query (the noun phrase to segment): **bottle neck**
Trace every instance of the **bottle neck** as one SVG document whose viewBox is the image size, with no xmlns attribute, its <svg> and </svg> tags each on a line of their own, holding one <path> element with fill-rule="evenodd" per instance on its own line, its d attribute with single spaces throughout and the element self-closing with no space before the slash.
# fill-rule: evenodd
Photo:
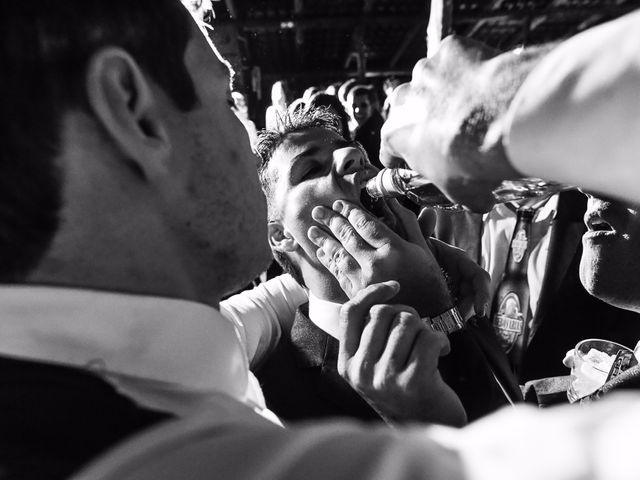
<svg viewBox="0 0 640 480">
<path fill-rule="evenodd" d="M 531 242 L 531 228 L 536 210 L 525 208 L 520 208 L 517 212 L 517 219 L 513 235 L 510 243 L 505 272 L 511 275 L 526 275 L 528 262 L 533 246 Z"/>
</svg>

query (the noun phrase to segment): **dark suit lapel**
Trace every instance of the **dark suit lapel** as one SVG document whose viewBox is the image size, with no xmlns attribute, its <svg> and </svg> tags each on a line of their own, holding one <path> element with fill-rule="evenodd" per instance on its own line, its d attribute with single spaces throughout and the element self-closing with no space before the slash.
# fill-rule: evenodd
<svg viewBox="0 0 640 480">
<path fill-rule="evenodd" d="M 476 320 L 476 325 L 465 328 L 473 337 L 485 356 L 489 366 L 496 378 L 511 400 L 514 402 L 522 401 L 522 393 L 516 378 L 511 369 L 507 358 L 499 344 L 492 325 L 487 317 L 478 317 Z"/>
<path fill-rule="evenodd" d="M 576 191 L 562 192 L 559 196 L 556 217 L 551 226 L 551 235 L 548 254 L 545 269 L 545 274 L 537 307 L 536 318 L 543 318 L 549 305 L 549 298 L 553 297 L 565 278 L 569 267 L 573 259 L 585 229 L 582 219 L 586 206 L 586 197 L 581 193 Z"/>
<path fill-rule="evenodd" d="M 320 373 L 317 385 L 318 393 L 324 400 L 337 406 L 346 415 L 354 416 L 365 420 L 380 419 L 378 415 L 369 405 L 338 373 L 337 366 L 339 347 L 338 340 L 329 335 L 314 324 L 308 317 L 308 304 L 298 309 L 292 329 L 291 336 L 296 358 L 300 368 L 320 368 Z"/>
<path fill-rule="evenodd" d="M 297 310 L 291 332 L 291 342 L 294 347 L 294 356 L 298 364 L 301 368 L 310 367 L 321 367 L 324 362 L 326 348 L 329 335 L 313 324 L 308 317 L 308 304 L 304 304 Z"/>
</svg>

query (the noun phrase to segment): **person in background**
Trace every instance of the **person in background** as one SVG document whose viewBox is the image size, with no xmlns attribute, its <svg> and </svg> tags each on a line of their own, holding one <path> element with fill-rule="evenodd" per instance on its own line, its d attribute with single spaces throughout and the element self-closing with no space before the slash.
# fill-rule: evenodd
<svg viewBox="0 0 640 480">
<path fill-rule="evenodd" d="M 237 91 L 233 91 L 232 96 L 235 106 L 234 111 L 244 126 L 247 131 L 252 149 L 254 149 L 257 142 L 257 131 L 255 123 L 249 118 L 249 111 L 245 95 Z"/>
<path fill-rule="evenodd" d="M 337 97 L 338 97 L 338 91 L 342 83 L 343 82 L 334 82 L 326 88 L 324 93 Z"/>
<path fill-rule="evenodd" d="M 271 105 L 267 107 L 265 115 L 265 128 L 269 129 L 272 128 L 276 128 L 279 119 L 286 115 L 288 104 L 288 100 L 286 86 L 285 82 L 283 80 L 279 80 L 272 85 L 271 92 Z"/>
<path fill-rule="evenodd" d="M 306 88 L 303 93 L 302 98 L 305 103 L 308 103 L 310 100 L 314 95 L 323 91 L 323 89 L 317 86 L 312 86 L 307 88 Z"/>
<path fill-rule="evenodd" d="M 382 168 L 379 158 L 380 142 L 380 130 L 384 121 L 376 106 L 377 102 L 375 98 L 375 93 L 372 86 L 356 86 L 349 91 L 347 98 L 348 111 L 357 124 L 354 133 L 354 139 L 362 145 L 367 153 L 370 162 L 378 168 Z"/>
<path fill-rule="evenodd" d="M 338 99 L 342 102 L 348 112 L 347 95 L 350 90 L 358 84 L 358 80 L 355 78 L 350 78 L 340 84 L 337 90 L 337 95 Z"/>
<path fill-rule="evenodd" d="M 301 97 L 293 100 L 290 104 L 287 110 L 287 112 L 285 116 L 280 119 L 280 123 L 284 122 L 286 115 L 288 115 L 303 111 L 306 107 L 306 101 Z"/>
<path fill-rule="evenodd" d="M 499 204 L 486 214 L 439 211 L 434 234 L 439 239 L 463 249 L 491 275 L 492 320 L 507 352 L 514 352 L 511 356 L 521 384 L 541 378 L 566 375 L 566 371 L 561 361 L 566 351 L 584 338 L 606 338 L 622 344 L 634 344 L 640 336 L 640 322 L 636 313 L 611 306 L 588 293 L 579 281 L 579 265 L 582 254 L 581 239 L 586 230 L 583 219 L 587 199 L 579 191 L 566 191 L 548 199 L 526 204 Z M 534 211 L 526 246 L 529 253 L 526 269 L 526 284 L 529 302 L 524 353 L 518 352 L 520 348 L 507 325 L 497 319 L 499 310 L 497 291 L 506 269 L 508 255 L 514 243 L 518 207 Z M 509 273 L 504 281 L 509 281 Z"/>
<path fill-rule="evenodd" d="M 401 83 L 399 79 L 395 77 L 387 77 L 383 83 L 383 90 L 385 95 L 385 99 L 382 108 L 381 113 L 385 121 L 388 116 L 391 103 L 391 96 L 396 87 L 400 85 Z"/>
</svg>

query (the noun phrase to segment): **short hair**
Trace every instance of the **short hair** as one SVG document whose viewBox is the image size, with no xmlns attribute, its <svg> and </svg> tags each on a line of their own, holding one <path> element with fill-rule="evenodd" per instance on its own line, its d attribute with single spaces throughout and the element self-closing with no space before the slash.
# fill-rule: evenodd
<svg viewBox="0 0 640 480">
<path fill-rule="evenodd" d="M 278 147 L 292 134 L 315 128 L 327 129 L 342 137 L 339 117 L 324 107 L 307 109 L 287 113 L 278 124 L 277 129 L 259 131 L 256 151 L 260 160 L 258 169 L 261 186 L 267 201 L 269 220 L 273 219 L 275 210 L 274 199 L 274 186 L 278 179 L 274 174 L 269 171 L 269 163 Z M 273 251 L 274 258 L 286 273 L 290 274 L 301 285 L 305 286 L 299 267 L 294 264 L 286 254 L 277 251 Z"/>
<path fill-rule="evenodd" d="M 85 72 L 91 56 L 101 48 L 108 46 L 121 47 L 133 56 L 146 74 L 164 89 L 178 108 L 186 112 L 197 104 L 196 92 L 184 62 L 184 53 L 191 35 L 191 21 L 185 8 L 176 0 L 28 0 L 3 2 L 0 11 L 0 88 L 3 98 L 0 109 L 0 130 L 3 136 L 0 149 L 0 282 L 23 281 L 45 254 L 58 228 L 62 200 L 61 175 L 54 161 L 61 149 L 61 120 L 64 113 L 71 110 L 89 110 L 85 82 Z"/>
</svg>

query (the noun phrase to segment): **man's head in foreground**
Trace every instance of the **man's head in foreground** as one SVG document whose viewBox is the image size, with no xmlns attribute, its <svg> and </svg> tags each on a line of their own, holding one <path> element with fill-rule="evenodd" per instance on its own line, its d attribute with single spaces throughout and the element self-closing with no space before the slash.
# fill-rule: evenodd
<svg viewBox="0 0 640 480">
<path fill-rule="evenodd" d="M 260 175 L 262 186 L 267 198 L 269 221 L 269 242 L 278 262 L 301 283 L 312 276 L 322 278 L 340 291 L 335 294 L 346 299 L 333 276 L 329 274 L 316 257 L 317 246 L 308 238 L 307 232 L 312 225 L 318 225 L 310 214 L 317 205 L 331 206 L 335 200 L 346 200 L 358 206 L 363 206 L 393 229 L 400 228 L 396 217 L 383 200 L 375 202 L 363 192 L 364 184 L 377 173 L 377 169 L 371 165 L 359 144 L 346 140 L 339 132 L 339 119 L 324 109 L 304 111 L 289 117 L 278 131 L 262 132 L 257 148 L 262 160 Z"/>
<path fill-rule="evenodd" d="M 640 312 L 640 286 L 638 281 L 640 268 L 640 208 L 597 196 L 588 195 L 588 204 L 584 219 L 588 229 L 582 238 L 583 250 L 580 266 L 580 278 L 587 291 L 594 296 L 616 307 Z"/>
<path fill-rule="evenodd" d="M 1 279 L 5 282 L 28 282 L 155 294 L 216 303 L 223 293 L 245 282 L 261 269 L 268 259 L 264 224 L 265 208 L 258 184 L 254 160 L 242 126 L 230 109 L 229 70 L 197 23 L 178 0 L 70 0 L 63 2 L 38 1 L 10 2 L 3 6 L 0 20 L 2 69 L 0 81 L 5 97 L 1 109 L 3 141 L 0 182 L 0 247 Z"/>
</svg>

